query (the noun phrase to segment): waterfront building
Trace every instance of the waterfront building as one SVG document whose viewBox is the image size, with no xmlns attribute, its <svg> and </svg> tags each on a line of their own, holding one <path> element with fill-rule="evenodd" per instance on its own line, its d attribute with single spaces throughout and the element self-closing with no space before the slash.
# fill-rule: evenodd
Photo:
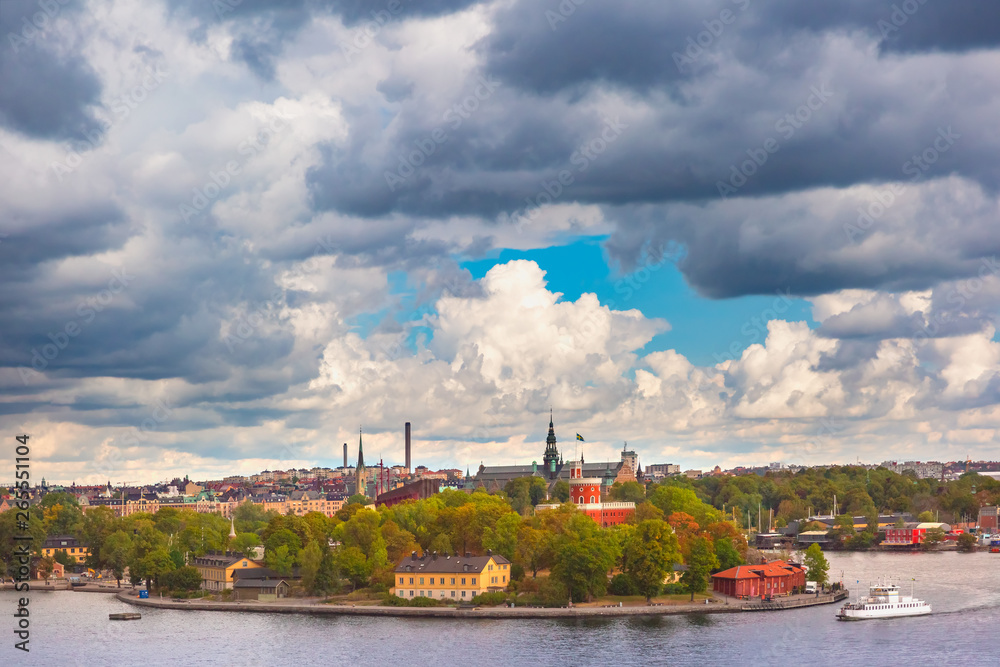
<svg viewBox="0 0 1000 667">
<path fill-rule="evenodd" d="M 89 556 L 89 548 L 74 537 L 65 535 L 48 537 L 43 543 L 42 550 L 42 555 L 46 557 L 54 557 L 57 553 L 62 552 L 69 556 L 76 558 L 76 560 L 81 562 Z"/>
<path fill-rule="evenodd" d="M 939 528 L 946 534 L 951 532 L 952 528 L 949 524 L 937 522 L 925 522 L 921 523 L 911 522 L 900 528 L 890 528 L 886 529 L 886 537 L 882 544 L 884 546 L 909 546 L 921 544 L 926 538 L 927 531 L 934 528 Z"/>
<path fill-rule="evenodd" d="M 606 502 L 603 499 L 608 487 L 600 477 L 585 477 L 582 461 L 573 461 L 568 466 L 570 473 L 570 501 L 576 504 L 579 509 L 603 527 L 607 527 L 627 522 L 635 515 L 635 502 Z M 536 505 L 536 512 L 558 508 L 558 503 Z"/>
<path fill-rule="evenodd" d="M 510 561 L 487 550 L 486 556 L 473 556 L 467 552 L 464 556 L 432 553 L 417 557 L 416 551 L 399 563 L 395 569 L 395 584 L 391 592 L 401 598 L 426 597 L 459 601 L 469 601 L 476 595 L 487 592 L 506 590 L 510 580 Z"/>
<path fill-rule="evenodd" d="M 779 560 L 767 564 L 737 566 L 712 575 L 713 591 L 732 597 L 764 597 L 790 594 L 796 588 L 801 590 L 805 585 L 805 569 L 800 565 Z"/>
<path fill-rule="evenodd" d="M 984 532 L 997 532 L 1000 527 L 998 523 L 998 511 L 1000 507 L 996 506 L 985 506 L 980 508 L 978 523 L 980 530 Z"/>
<path fill-rule="evenodd" d="M 202 589 L 212 591 L 232 589 L 236 571 L 251 568 L 263 568 L 261 564 L 242 555 L 229 552 L 222 553 L 214 552 L 209 552 L 202 556 L 196 556 L 191 564 L 201 573 L 202 583 Z"/>
<path fill-rule="evenodd" d="M 432 497 L 440 491 L 441 480 L 432 478 L 424 478 L 385 492 L 379 495 L 376 500 L 376 506 L 392 506 L 403 502 L 420 500 Z"/>
</svg>

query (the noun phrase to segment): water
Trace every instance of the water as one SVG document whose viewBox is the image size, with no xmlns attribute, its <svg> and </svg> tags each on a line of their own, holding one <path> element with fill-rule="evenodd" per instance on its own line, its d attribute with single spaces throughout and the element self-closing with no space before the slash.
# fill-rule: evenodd
<svg viewBox="0 0 1000 667">
<path fill-rule="evenodd" d="M 989 648 L 1000 625 L 1000 556 L 993 554 L 857 554 L 829 554 L 831 580 L 844 580 L 853 590 L 881 576 L 893 575 L 908 593 L 909 577 L 916 577 L 916 595 L 934 605 L 933 616 L 845 623 L 834 620 L 835 605 L 786 612 L 607 619 L 539 620 L 480 620 L 325 617 L 141 609 L 142 621 L 110 622 L 107 613 L 138 610 L 102 593 L 31 592 L 31 654 L 12 649 L 11 632 L 16 593 L 0 591 L 0 638 L 0 665 L 83 665 L 228 665 L 253 666 L 333 664 L 365 665 L 674 664 L 828 665 L 862 661 L 873 664 L 997 664 Z"/>
</svg>

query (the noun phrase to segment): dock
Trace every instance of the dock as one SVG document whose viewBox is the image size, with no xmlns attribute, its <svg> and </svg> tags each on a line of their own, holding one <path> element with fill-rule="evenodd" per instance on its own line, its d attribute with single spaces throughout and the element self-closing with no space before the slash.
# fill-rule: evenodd
<svg viewBox="0 0 1000 667">
<path fill-rule="evenodd" d="M 741 611 L 753 612 L 758 611 L 776 611 L 837 603 L 850 595 L 848 589 L 841 589 L 835 593 L 829 594 L 822 594 L 817 597 L 811 596 L 796 596 L 796 598 L 780 598 L 767 601 L 755 601 L 741 605 Z"/>
<path fill-rule="evenodd" d="M 141 620 L 141 613 L 130 612 L 128 613 L 113 613 L 109 614 L 109 620 Z"/>
</svg>

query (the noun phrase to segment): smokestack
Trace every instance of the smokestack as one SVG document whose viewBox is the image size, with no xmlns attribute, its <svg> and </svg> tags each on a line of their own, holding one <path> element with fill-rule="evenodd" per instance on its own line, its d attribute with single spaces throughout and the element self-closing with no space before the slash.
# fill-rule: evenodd
<svg viewBox="0 0 1000 667">
<path fill-rule="evenodd" d="M 405 466 L 407 473 L 411 472 L 411 426 L 410 422 L 405 422 Z"/>
<path fill-rule="evenodd" d="M 348 454 L 347 443 L 343 443 L 343 467 L 346 469 L 348 465 Z"/>
</svg>

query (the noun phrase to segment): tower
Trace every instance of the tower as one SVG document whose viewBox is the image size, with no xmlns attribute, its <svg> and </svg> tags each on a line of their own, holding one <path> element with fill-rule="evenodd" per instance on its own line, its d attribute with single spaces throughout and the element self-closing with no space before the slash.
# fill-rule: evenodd
<svg viewBox="0 0 1000 667">
<path fill-rule="evenodd" d="M 346 442 L 343 445 L 343 467 L 345 471 L 348 466 L 348 446 Z"/>
<path fill-rule="evenodd" d="M 411 426 L 410 422 L 405 422 L 405 467 L 408 474 L 411 472 Z"/>
<path fill-rule="evenodd" d="M 555 479 L 558 472 L 557 468 L 557 464 L 560 460 L 559 452 L 557 448 L 551 409 L 550 412 L 550 421 L 546 443 L 546 447 L 543 458 L 543 462 L 545 470 L 550 479 Z"/>
<path fill-rule="evenodd" d="M 363 448 L 361 431 L 359 428 L 359 450 L 357 464 L 355 473 L 356 491 L 357 494 L 366 495 L 366 478 L 363 454 Z"/>
</svg>

